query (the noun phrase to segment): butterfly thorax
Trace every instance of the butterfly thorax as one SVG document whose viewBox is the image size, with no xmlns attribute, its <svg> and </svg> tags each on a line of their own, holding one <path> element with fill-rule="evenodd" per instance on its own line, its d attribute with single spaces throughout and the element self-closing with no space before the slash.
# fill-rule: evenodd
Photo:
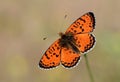
<svg viewBox="0 0 120 82">
<path fill-rule="evenodd" d="M 76 43 L 74 37 L 72 33 L 69 32 L 64 34 L 63 33 L 59 33 L 60 37 L 61 36 L 59 44 L 62 48 L 63 47 L 70 48 L 77 53 L 80 53 L 77 47 L 76 48 Z"/>
</svg>

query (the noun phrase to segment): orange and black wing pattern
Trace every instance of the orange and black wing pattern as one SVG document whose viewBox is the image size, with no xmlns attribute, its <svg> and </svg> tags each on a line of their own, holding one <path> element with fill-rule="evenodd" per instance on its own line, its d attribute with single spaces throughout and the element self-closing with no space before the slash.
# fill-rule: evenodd
<svg viewBox="0 0 120 82">
<path fill-rule="evenodd" d="M 39 63 L 39 67 L 46 69 L 52 68 L 58 66 L 60 63 L 60 57 L 61 59 L 60 54 L 61 47 L 59 45 L 59 39 L 53 43 L 47 50 L 42 57 Z"/>
<path fill-rule="evenodd" d="M 88 33 L 93 31 L 95 28 L 95 18 L 93 13 L 91 12 L 89 12 L 85 14 L 79 18 L 74 22 L 73 22 L 70 26 L 66 31 L 66 33 L 70 32 L 74 34 Z"/>
<path fill-rule="evenodd" d="M 80 59 L 80 55 L 81 54 L 77 53 L 70 48 L 62 48 L 61 51 L 61 64 L 65 67 L 70 68 L 76 66 L 76 65 Z"/>
<path fill-rule="evenodd" d="M 94 38 L 93 34 L 85 33 L 87 34 L 80 34 L 74 35 L 75 41 L 76 39 L 76 44 L 78 48 L 81 53 L 85 53 L 91 50 L 92 50 L 92 49 L 94 46 L 96 42 L 95 37 Z"/>
</svg>

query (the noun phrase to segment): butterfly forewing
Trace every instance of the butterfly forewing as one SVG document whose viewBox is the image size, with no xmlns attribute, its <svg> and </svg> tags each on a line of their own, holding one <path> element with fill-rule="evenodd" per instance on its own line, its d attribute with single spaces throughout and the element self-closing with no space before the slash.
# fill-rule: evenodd
<svg viewBox="0 0 120 82">
<path fill-rule="evenodd" d="M 59 45 L 59 40 L 58 40 L 54 42 L 47 50 L 42 57 L 39 63 L 39 67 L 44 68 L 46 69 L 55 67 L 59 65 L 60 63 L 60 53 L 61 47 Z"/>
<path fill-rule="evenodd" d="M 95 18 L 93 13 L 91 12 L 89 12 L 85 14 L 79 18 L 74 22 L 73 22 L 70 26 L 66 31 L 66 33 L 70 32 L 74 34 L 76 34 L 81 33 L 79 34 L 83 33 L 87 33 L 92 32 L 95 26 Z"/>
</svg>

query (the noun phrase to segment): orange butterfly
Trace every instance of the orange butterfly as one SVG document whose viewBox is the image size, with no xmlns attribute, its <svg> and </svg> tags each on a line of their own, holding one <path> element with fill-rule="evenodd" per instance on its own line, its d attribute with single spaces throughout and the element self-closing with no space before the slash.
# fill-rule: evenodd
<svg viewBox="0 0 120 82">
<path fill-rule="evenodd" d="M 80 57 L 82 53 L 86 53 L 88 51 L 92 49 L 95 44 L 95 38 L 91 33 L 95 28 L 95 18 L 93 13 L 91 12 L 89 12 L 85 14 L 79 18 L 72 24 L 71 25 L 66 31 L 63 35 L 63 33 L 60 33 L 61 38 L 60 38 L 53 43 L 47 50 L 42 57 L 39 63 L 39 67 L 46 69 L 52 68 L 57 66 L 60 65 L 60 62 L 64 67 L 69 68 L 70 68 L 76 65 L 80 59 Z"/>
</svg>

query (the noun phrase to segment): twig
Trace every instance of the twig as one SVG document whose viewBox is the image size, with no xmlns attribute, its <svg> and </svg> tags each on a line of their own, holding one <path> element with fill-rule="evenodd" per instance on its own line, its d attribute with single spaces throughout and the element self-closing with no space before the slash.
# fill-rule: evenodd
<svg viewBox="0 0 120 82">
<path fill-rule="evenodd" d="M 91 82 L 94 82 L 94 79 L 89 65 L 88 61 L 87 54 L 84 54 L 85 59 L 86 63 L 86 66 L 91 80 Z"/>
</svg>

